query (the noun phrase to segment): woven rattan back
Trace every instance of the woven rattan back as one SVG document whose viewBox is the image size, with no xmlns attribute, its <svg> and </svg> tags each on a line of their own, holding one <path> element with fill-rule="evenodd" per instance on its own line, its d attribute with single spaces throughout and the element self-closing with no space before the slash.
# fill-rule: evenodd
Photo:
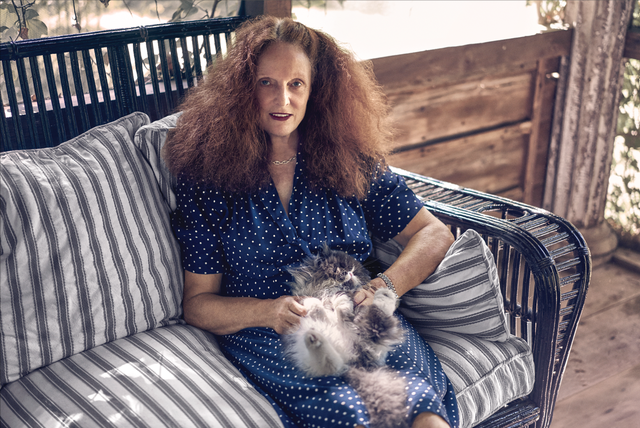
<svg viewBox="0 0 640 428">
<path fill-rule="evenodd" d="M 97 32 L 6 43 L 0 44 L 0 56 L 2 67 L 0 102 L 3 106 L 0 116 L 1 150 L 54 146 L 78 135 L 97 125 L 107 123 L 134 111 L 144 111 L 154 121 L 174 111 L 187 89 L 195 85 L 218 55 L 223 54 L 232 40 L 233 31 L 248 17 L 227 18 L 155 25 L 137 28 Z"/>
</svg>

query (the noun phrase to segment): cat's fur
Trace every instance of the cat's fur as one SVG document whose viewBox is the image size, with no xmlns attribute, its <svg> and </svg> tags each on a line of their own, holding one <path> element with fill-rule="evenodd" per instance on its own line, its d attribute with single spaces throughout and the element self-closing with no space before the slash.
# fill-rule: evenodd
<svg viewBox="0 0 640 428">
<path fill-rule="evenodd" d="M 367 285 L 370 280 L 369 272 L 356 260 L 344 252 L 332 250 L 326 244 L 318 255 L 308 258 L 298 267 L 289 270 L 295 280 L 289 284 L 293 295 L 306 297 L 301 302 L 307 309 L 307 313 L 296 330 L 283 336 L 285 351 L 297 367 L 310 376 L 343 375 L 361 396 L 370 414 L 371 427 L 406 427 L 406 382 L 385 365 L 385 359 L 391 347 L 402 342 L 404 333 L 393 313 L 396 308 L 396 298 L 390 290 L 382 288 L 375 292 L 373 304 L 354 307 L 353 298 L 356 292 Z"/>
</svg>

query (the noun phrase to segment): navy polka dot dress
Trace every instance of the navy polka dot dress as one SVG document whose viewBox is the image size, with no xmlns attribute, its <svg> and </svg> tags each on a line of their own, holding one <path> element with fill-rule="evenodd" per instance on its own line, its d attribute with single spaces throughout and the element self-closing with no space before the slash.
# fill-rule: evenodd
<svg viewBox="0 0 640 428">
<path fill-rule="evenodd" d="M 342 198 L 331 191 L 315 192 L 306 184 L 304 160 L 299 152 L 288 216 L 285 212 L 274 185 L 253 194 L 233 195 L 212 189 L 192 187 L 180 182 L 177 189 L 178 207 L 173 217 L 173 225 L 182 247 L 184 269 L 199 274 L 223 273 L 223 291 L 226 295 L 274 299 L 290 292 L 286 283 L 291 280 L 286 268 L 317 252 L 326 241 L 333 248 L 345 251 L 361 261 L 365 260 L 371 252 L 370 232 L 387 241 L 401 232 L 423 205 L 400 177 L 388 171 L 372 186 L 366 201 Z M 340 377 L 308 378 L 298 371 L 282 356 L 280 336 L 273 330 L 268 328 L 252 328 L 217 338 L 226 355 L 273 405 L 286 427 L 352 427 L 359 424 L 369 426 L 368 413 L 357 393 Z M 405 341 L 388 356 L 387 363 L 406 379 L 408 386 L 407 414 L 411 423 L 419 412 L 429 411 L 440 415 L 454 427 L 458 426 L 457 404 L 453 390 L 432 350 L 399 314 L 404 328 L 408 331 Z"/>
</svg>

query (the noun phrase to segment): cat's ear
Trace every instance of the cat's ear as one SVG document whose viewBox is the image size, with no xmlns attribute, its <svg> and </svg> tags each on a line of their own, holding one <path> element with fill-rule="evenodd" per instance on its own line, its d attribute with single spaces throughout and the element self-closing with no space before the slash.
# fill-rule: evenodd
<svg viewBox="0 0 640 428">
<path fill-rule="evenodd" d="M 322 247 L 322 249 L 321 251 L 323 255 L 327 256 L 332 253 L 330 252 L 332 251 L 330 247 L 329 246 L 328 242 L 325 241 Z"/>
</svg>

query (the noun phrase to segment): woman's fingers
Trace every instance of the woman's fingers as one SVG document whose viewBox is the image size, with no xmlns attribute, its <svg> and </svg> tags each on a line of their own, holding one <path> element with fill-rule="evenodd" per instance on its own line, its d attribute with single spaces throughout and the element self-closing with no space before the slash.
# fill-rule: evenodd
<svg viewBox="0 0 640 428">
<path fill-rule="evenodd" d="M 281 334 L 292 328 L 296 327 L 300 323 L 300 319 L 307 314 L 307 309 L 297 301 L 300 300 L 292 296 L 283 296 L 275 300 L 276 308 L 276 317 L 274 330 L 278 333 Z"/>
<path fill-rule="evenodd" d="M 371 287 L 367 289 L 364 288 L 358 291 L 354 296 L 354 304 L 357 306 L 364 304 L 365 305 L 369 305 L 373 303 L 373 298 L 376 290 Z"/>
</svg>

